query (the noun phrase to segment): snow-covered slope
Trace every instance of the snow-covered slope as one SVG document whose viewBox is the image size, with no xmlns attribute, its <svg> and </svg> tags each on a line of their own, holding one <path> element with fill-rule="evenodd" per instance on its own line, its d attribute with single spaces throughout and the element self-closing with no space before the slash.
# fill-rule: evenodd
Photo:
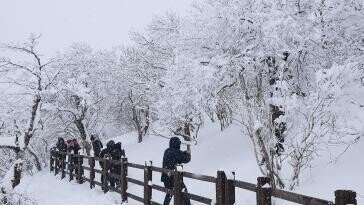
<svg viewBox="0 0 364 205">
<path fill-rule="evenodd" d="M 223 170 L 227 172 L 235 171 L 237 179 L 253 183 L 260 174 L 255 161 L 250 140 L 242 135 L 238 126 L 233 125 L 221 133 L 218 126 L 210 123 L 201 130 L 198 145 L 192 147 L 192 161 L 188 164 L 184 166 L 184 170 L 200 174 L 205 174 L 215 176 L 217 170 Z M 321 162 L 316 162 L 317 166 L 313 168 L 303 178 L 300 186 L 296 192 L 330 200 L 334 200 L 334 189 L 351 189 L 356 191 L 361 195 L 357 196 L 359 204 L 364 202 L 362 196 L 364 193 L 364 177 L 361 176 L 364 171 L 363 161 L 361 158 L 364 147 L 364 142 L 362 141 L 350 149 L 336 164 L 329 164 L 327 158 L 323 157 Z M 90 191 L 88 184 L 79 185 L 73 182 L 69 184 L 66 180 L 62 180 L 50 175 L 45 171 L 38 174 L 33 178 L 27 177 L 23 184 L 16 189 L 20 192 L 27 192 L 37 199 L 41 205 L 55 204 L 82 205 L 114 204 L 120 200 L 120 196 L 114 193 L 103 194 L 99 188 Z M 114 138 L 115 141 L 121 141 L 130 162 L 143 164 L 147 161 L 151 160 L 155 166 L 161 166 L 162 157 L 165 149 L 168 145 L 168 139 L 156 136 L 148 136 L 141 145 L 136 142 L 136 137 L 135 133 L 131 133 Z M 189 191 L 207 197 L 214 198 L 215 188 L 212 184 L 204 182 L 185 180 Z M 237 204 L 255 204 L 255 194 L 251 192 L 237 189 Z M 142 180 L 143 176 L 142 170 L 130 169 L 129 176 Z M 129 187 L 129 191 L 142 197 L 142 188 L 131 184 Z M 153 191 L 153 200 L 162 202 L 164 195 L 157 191 Z M 156 173 L 153 176 L 153 183 L 160 184 L 160 174 Z M 289 204 L 278 200 L 276 204 Z M 130 199 L 129 204 L 139 204 Z M 68 203 L 62 202 L 58 202 L 65 199 Z"/>
<path fill-rule="evenodd" d="M 251 148 L 251 143 L 248 138 L 244 138 L 241 134 L 238 127 L 233 126 L 221 132 L 217 124 L 206 124 L 199 134 L 200 138 L 198 144 L 192 147 L 192 158 L 191 162 L 184 166 L 184 170 L 198 174 L 203 174 L 216 176 L 218 170 L 223 170 L 227 173 L 235 170 L 237 178 L 254 183 L 256 182 L 256 177 L 260 175 L 255 163 L 254 154 Z M 126 151 L 129 161 L 132 162 L 143 164 L 147 161 L 151 160 L 155 166 L 161 167 L 163 154 L 169 143 L 168 139 L 163 138 L 156 136 L 150 136 L 141 144 L 135 143 L 136 136 L 132 135 L 126 135 L 114 139 L 117 141 L 126 142 L 124 147 Z M 209 183 L 192 180 L 185 180 L 187 187 L 190 192 L 214 199 L 215 189 L 214 185 Z M 254 202 L 255 198 L 254 194 L 247 191 L 238 190 L 237 194 L 241 203 Z M 134 177 L 139 179 L 143 179 L 141 170 L 129 173 Z M 153 183 L 160 184 L 160 174 L 156 173 L 153 177 Z M 152 198 L 162 200 L 163 194 L 154 191 Z M 183 145 L 181 149 L 187 149 Z"/>
<path fill-rule="evenodd" d="M 19 193 L 24 193 L 28 196 L 36 200 L 39 205 L 113 205 L 120 204 L 120 195 L 115 193 L 111 192 L 104 194 L 100 188 L 96 188 L 90 191 L 89 184 L 86 183 L 81 185 L 75 182 L 76 181 L 69 182 L 67 178 L 61 180 L 59 175 L 57 176 L 50 174 L 48 170 L 46 170 L 36 174 L 32 177 L 26 177 L 21 184 L 17 187 L 15 191 Z"/>
<path fill-rule="evenodd" d="M 364 141 L 362 140 L 353 146 L 342 156 L 339 159 L 336 163 L 329 163 L 329 156 L 323 156 L 320 162 L 316 162 L 317 166 L 313 167 L 302 179 L 302 183 L 300 187 L 295 192 L 303 193 L 314 196 L 319 196 L 322 198 L 333 199 L 334 194 L 334 190 L 341 189 L 355 190 L 357 192 L 357 196 L 358 204 L 364 204 L 364 160 L 363 156 L 364 150 Z"/>
</svg>

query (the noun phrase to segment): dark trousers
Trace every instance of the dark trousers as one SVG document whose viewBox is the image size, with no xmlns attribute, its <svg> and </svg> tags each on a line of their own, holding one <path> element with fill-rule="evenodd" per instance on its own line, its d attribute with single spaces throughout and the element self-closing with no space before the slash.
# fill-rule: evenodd
<svg viewBox="0 0 364 205">
<path fill-rule="evenodd" d="M 120 176 L 121 174 L 121 165 L 117 165 L 113 164 L 114 165 L 111 165 L 110 169 L 110 173 L 112 173 L 112 174 Z M 118 185 L 119 185 L 119 180 L 110 175 L 109 177 L 110 185 L 110 186 L 114 187 Z"/>
<path fill-rule="evenodd" d="M 107 184 L 110 184 L 110 186 L 115 188 L 115 186 L 119 185 L 119 183 L 118 179 L 113 177 L 114 176 L 109 175 L 112 173 L 112 174 L 121 175 L 116 172 L 112 170 L 109 170 L 109 172 L 107 172 L 107 178 L 105 179 L 104 176 L 102 173 L 101 178 L 101 182 L 103 185 L 104 181 L 105 180 L 107 181 Z"/>
<path fill-rule="evenodd" d="M 60 169 L 62 168 L 62 160 L 65 159 L 61 156 L 57 156 L 57 162 L 59 162 L 55 165 Z"/>
<path fill-rule="evenodd" d="M 163 204 L 164 205 L 169 205 L 172 198 L 172 195 L 170 194 L 166 194 Z M 164 183 L 165 188 L 172 190 L 174 186 L 172 181 L 169 181 L 169 180 L 165 182 Z M 186 197 L 183 197 L 183 205 L 191 205 L 190 199 Z M 186 187 L 184 183 L 182 188 L 186 190 L 183 192 L 187 192 L 187 188 Z"/>
<path fill-rule="evenodd" d="M 99 157 L 101 151 L 99 150 L 94 150 L 94 155 L 95 157 Z"/>
<path fill-rule="evenodd" d="M 84 172 L 84 171 L 81 167 L 80 171 L 78 168 L 78 159 L 76 158 L 71 160 L 71 164 L 69 165 L 70 177 L 70 181 L 73 180 L 74 174 L 76 177 L 76 179 L 82 181 L 82 178 L 80 180 L 78 177 L 79 172 L 80 172 L 81 177 L 83 176 Z"/>
<path fill-rule="evenodd" d="M 172 195 L 167 193 L 164 200 L 163 205 L 169 205 L 172 197 Z M 167 181 L 168 182 L 164 182 L 164 186 L 165 188 L 170 189 L 172 190 L 173 188 L 173 183 L 171 183 Z"/>
</svg>

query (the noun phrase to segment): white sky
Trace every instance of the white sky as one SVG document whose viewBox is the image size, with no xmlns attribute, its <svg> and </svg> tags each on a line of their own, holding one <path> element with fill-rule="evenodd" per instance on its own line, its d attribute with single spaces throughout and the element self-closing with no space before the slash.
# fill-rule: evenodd
<svg viewBox="0 0 364 205">
<path fill-rule="evenodd" d="M 0 43 L 13 42 L 21 42 L 28 38 L 30 33 L 38 34 L 42 34 L 41 43 L 41 49 L 44 54 L 52 55 L 56 51 L 61 50 L 75 42 L 84 42 L 88 43 L 95 48 L 109 48 L 119 45 L 129 43 L 129 31 L 134 30 L 141 30 L 151 19 L 154 15 L 162 14 L 167 11 L 173 11 L 182 14 L 188 9 L 193 0 L 0 0 Z"/>
</svg>

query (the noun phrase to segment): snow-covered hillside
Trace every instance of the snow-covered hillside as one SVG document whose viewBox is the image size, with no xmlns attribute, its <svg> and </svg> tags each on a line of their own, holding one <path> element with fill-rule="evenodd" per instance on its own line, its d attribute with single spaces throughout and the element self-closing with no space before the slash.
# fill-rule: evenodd
<svg viewBox="0 0 364 205">
<path fill-rule="evenodd" d="M 254 160 L 254 154 L 251 148 L 250 141 L 248 137 L 242 135 L 239 127 L 234 125 L 222 132 L 216 124 L 208 123 L 201 131 L 199 143 L 195 146 L 192 146 L 192 161 L 184 166 L 184 170 L 200 174 L 205 174 L 215 176 L 217 170 L 232 171 L 236 171 L 236 178 L 240 180 L 255 183 L 260 173 Z M 358 192 L 358 200 L 359 204 L 364 202 L 362 197 L 364 190 L 364 179 L 361 175 L 364 171 L 364 167 L 361 153 L 364 148 L 364 143 L 360 142 L 354 146 L 335 164 L 328 164 L 329 159 L 324 156 L 316 164 L 302 179 L 301 185 L 295 192 L 330 200 L 334 200 L 334 191 L 337 189 L 351 189 Z M 47 170 L 37 174 L 33 177 L 27 177 L 21 185 L 15 189 L 17 192 L 26 193 L 32 196 L 38 201 L 40 205 L 58 204 L 79 205 L 90 205 L 115 204 L 120 201 L 120 196 L 114 193 L 103 194 L 100 188 L 90 190 L 87 183 L 80 185 L 74 182 L 69 183 L 66 179 L 60 180 L 59 176 L 52 176 Z M 125 135 L 113 138 L 116 141 L 121 141 L 127 154 L 128 160 L 135 163 L 143 164 L 147 161 L 152 160 L 154 165 L 160 167 L 164 150 L 168 145 L 168 139 L 155 136 L 150 136 L 142 143 L 137 143 L 137 138 L 135 133 L 130 133 Z M 214 199 L 215 187 L 211 184 L 204 182 L 198 182 L 189 180 L 185 180 L 190 192 Z M 236 188 L 237 204 L 255 204 L 255 194 L 251 192 Z M 130 169 L 129 174 L 132 178 L 143 179 L 143 172 L 135 169 Z M 130 192 L 142 196 L 142 188 L 132 184 L 128 186 Z M 164 195 L 157 191 L 153 191 L 153 200 L 162 202 Z M 160 174 L 156 173 L 153 176 L 153 183 L 160 184 Z M 289 204 L 289 203 L 277 200 L 277 204 Z M 139 204 L 130 199 L 128 204 Z"/>
</svg>

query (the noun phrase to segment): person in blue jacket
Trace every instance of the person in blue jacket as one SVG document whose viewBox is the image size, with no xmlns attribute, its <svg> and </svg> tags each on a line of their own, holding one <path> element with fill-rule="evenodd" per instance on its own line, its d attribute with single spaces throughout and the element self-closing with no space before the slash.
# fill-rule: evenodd
<svg viewBox="0 0 364 205">
<path fill-rule="evenodd" d="M 163 168 L 171 170 L 175 169 L 177 165 L 190 162 L 191 158 L 191 155 L 189 151 L 182 151 L 180 150 L 181 142 L 179 138 L 177 137 L 172 137 L 170 140 L 169 144 L 169 148 L 166 149 L 164 153 L 163 160 Z M 174 178 L 165 173 L 162 173 L 161 180 L 164 184 L 165 187 L 169 189 L 173 189 L 174 185 Z M 170 202 L 172 197 L 170 194 L 166 194 L 163 205 L 169 205 Z M 184 199 L 184 205 L 190 205 L 190 203 L 189 199 Z"/>
</svg>

